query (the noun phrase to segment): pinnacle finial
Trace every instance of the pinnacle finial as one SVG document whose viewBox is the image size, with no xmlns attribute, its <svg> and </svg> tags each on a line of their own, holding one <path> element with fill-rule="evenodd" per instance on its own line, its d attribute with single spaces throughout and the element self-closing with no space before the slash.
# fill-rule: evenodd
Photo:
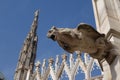
<svg viewBox="0 0 120 80">
<path fill-rule="evenodd" d="M 36 10 L 34 14 L 35 19 L 33 20 L 37 21 L 39 16 L 39 10 Z"/>
<path fill-rule="evenodd" d="M 52 57 L 48 60 L 49 62 L 49 63 L 53 64 L 54 61 Z"/>
<path fill-rule="evenodd" d="M 35 34 L 36 32 L 36 31 L 38 24 L 38 20 L 39 14 L 39 10 L 36 10 L 34 14 L 34 19 L 32 25 L 31 24 L 31 29 L 30 33 Z"/>
<path fill-rule="evenodd" d="M 65 54 L 63 54 L 62 57 L 63 60 L 66 60 L 67 59 L 67 55 Z"/>
<path fill-rule="evenodd" d="M 35 12 L 35 16 L 36 18 L 39 14 L 39 10 L 36 10 Z"/>
<path fill-rule="evenodd" d="M 36 67 L 39 67 L 40 65 L 40 61 L 37 61 L 35 64 Z"/>
</svg>

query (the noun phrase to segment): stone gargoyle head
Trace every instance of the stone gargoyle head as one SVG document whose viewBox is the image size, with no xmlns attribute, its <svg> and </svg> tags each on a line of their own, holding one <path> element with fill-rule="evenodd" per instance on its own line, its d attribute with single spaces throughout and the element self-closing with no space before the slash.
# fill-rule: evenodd
<svg viewBox="0 0 120 80">
<path fill-rule="evenodd" d="M 70 53 L 72 53 L 76 51 L 78 51 L 88 53 L 94 58 L 96 58 L 100 60 L 101 60 L 107 55 L 103 53 L 108 53 L 108 52 L 111 47 L 110 48 L 110 43 L 105 39 L 105 35 L 103 34 L 101 34 L 98 32 L 91 26 L 87 24 L 82 23 L 80 24 L 75 28 L 71 29 L 73 28 L 59 28 L 53 27 L 48 31 L 47 36 L 49 38 L 53 40 L 58 42 L 59 45 L 65 50 Z"/>
</svg>

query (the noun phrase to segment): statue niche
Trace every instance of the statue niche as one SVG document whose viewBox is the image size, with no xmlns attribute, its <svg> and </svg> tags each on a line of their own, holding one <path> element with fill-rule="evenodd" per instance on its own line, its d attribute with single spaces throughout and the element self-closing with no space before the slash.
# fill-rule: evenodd
<svg viewBox="0 0 120 80">
<path fill-rule="evenodd" d="M 101 61 L 105 59 L 110 65 L 115 58 L 117 56 L 111 52 L 111 49 L 113 49 L 113 44 L 112 46 L 111 42 L 107 41 L 107 39 L 106 39 L 104 34 L 101 34 L 98 32 L 93 28 L 91 28 L 93 27 L 89 25 L 84 23 L 82 23 L 80 24 L 75 28 L 74 29 L 70 28 L 59 28 L 53 27 L 48 31 L 47 36 L 47 37 L 53 39 L 51 40 L 57 41 L 60 46 L 65 50 L 70 53 L 72 53 L 76 51 L 85 52 L 85 53 L 89 53 L 90 56 L 94 58 L 98 59 L 99 62 L 102 63 Z"/>
</svg>

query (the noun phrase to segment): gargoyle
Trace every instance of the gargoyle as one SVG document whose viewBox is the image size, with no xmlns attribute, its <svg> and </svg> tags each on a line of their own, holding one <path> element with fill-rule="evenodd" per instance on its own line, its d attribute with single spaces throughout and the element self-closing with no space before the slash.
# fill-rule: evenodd
<svg viewBox="0 0 120 80">
<path fill-rule="evenodd" d="M 90 56 L 94 58 L 98 59 L 98 61 L 100 61 L 104 59 L 106 59 L 107 60 L 109 64 L 111 64 L 115 57 L 115 55 L 110 52 L 113 46 L 112 46 L 111 42 L 107 41 L 107 39 L 106 39 L 104 34 L 101 34 L 98 32 L 91 26 L 87 24 L 83 23 L 79 24 L 76 28 L 71 29 L 73 28 L 59 28 L 53 27 L 48 31 L 47 36 L 47 37 L 53 39 L 51 40 L 57 41 L 60 46 L 65 50 L 70 53 L 72 53 L 76 51 L 80 51 L 82 52 L 89 53 Z"/>
</svg>

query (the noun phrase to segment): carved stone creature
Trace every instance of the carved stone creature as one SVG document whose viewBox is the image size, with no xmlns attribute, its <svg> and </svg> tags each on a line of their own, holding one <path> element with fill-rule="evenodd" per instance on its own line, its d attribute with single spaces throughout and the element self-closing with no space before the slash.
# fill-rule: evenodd
<svg viewBox="0 0 120 80">
<path fill-rule="evenodd" d="M 108 41 L 105 39 L 105 35 L 103 34 L 98 33 L 94 28 L 91 28 L 93 27 L 89 25 L 84 23 L 80 23 L 82 24 L 79 24 L 77 28 L 71 29 L 73 28 L 60 28 L 52 27 L 49 31 L 48 30 L 47 37 L 53 39 L 51 40 L 57 41 L 60 46 L 65 50 L 70 53 L 72 53 L 76 51 L 80 51 L 82 52 L 89 53 L 91 57 L 98 59 L 99 62 L 104 59 L 106 59 L 110 65 L 115 57 L 110 51 L 112 48 L 112 44 Z"/>
</svg>

